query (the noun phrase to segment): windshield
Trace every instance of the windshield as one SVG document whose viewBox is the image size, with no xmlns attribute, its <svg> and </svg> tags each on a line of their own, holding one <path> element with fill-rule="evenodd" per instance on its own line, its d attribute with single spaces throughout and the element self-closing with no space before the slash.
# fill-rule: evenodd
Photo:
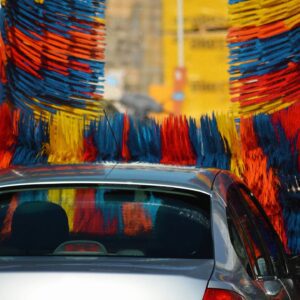
<svg viewBox="0 0 300 300">
<path fill-rule="evenodd" d="M 115 256 L 135 256 L 157 258 L 199 258 L 208 259 L 213 257 L 210 214 L 210 198 L 207 194 L 178 190 L 173 190 L 161 188 L 108 186 L 86 187 L 79 187 L 43 188 L 1 193 L 0 198 L 0 256 L 18 255 L 90 255 Z"/>
</svg>

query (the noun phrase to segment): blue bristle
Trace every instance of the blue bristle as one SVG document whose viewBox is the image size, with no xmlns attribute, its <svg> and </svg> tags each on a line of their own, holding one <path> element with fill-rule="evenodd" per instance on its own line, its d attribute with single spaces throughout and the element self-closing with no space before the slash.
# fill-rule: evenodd
<svg viewBox="0 0 300 300">
<path fill-rule="evenodd" d="M 230 5 L 242 2 L 245 2 L 249 0 L 229 0 L 229 4 L 232 4 Z"/>
<path fill-rule="evenodd" d="M 1 79 L 0 82 L 0 103 L 1 105 L 6 98 L 6 85 L 1 82 Z"/>
<path fill-rule="evenodd" d="M 20 117 L 18 131 L 19 129 L 17 144 L 13 158 L 13 165 L 24 165 L 43 164 L 47 163 L 47 155 L 44 153 L 42 153 L 43 148 L 46 143 L 49 143 L 48 130 L 48 123 L 41 120 L 35 120 L 33 116 L 26 114 L 22 113 Z"/>
<path fill-rule="evenodd" d="M 296 228 L 300 228 L 300 188 L 297 192 L 297 182 L 293 180 L 292 174 L 297 174 L 297 153 L 293 152 L 292 149 L 296 145 L 291 145 L 283 129 L 280 124 L 273 125 L 272 120 L 272 116 L 264 114 L 261 114 L 254 117 L 254 127 L 258 140 L 259 145 L 263 150 L 267 158 L 268 167 L 277 170 L 281 184 L 281 190 L 279 194 L 279 200 L 283 211 L 283 215 L 288 241 L 288 246 L 291 252 L 295 254 L 300 253 L 300 239 L 299 241 L 300 231 Z M 291 174 L 287 178 L 286 174 Z M 296 139 L 295 141 L 292 143 L 296 143 Z"/>
<path fill-rule="evenodd" d="M 217 123 L 215 116 L 213 116 L 210 118 L 207 116 L 203 116 L 200 121 L 201 123 L 201 129 L 203 150 L 204 158 L 202 163 L 202 167 L 214 167 L 222 169 L 229 169 L 230 165 L 230 159 L 231 155 L 230 153 L 226 153 L 225 149 L 225 145 L 223 140 L 218 130 Z"/>
<path fill-rule="evenodd" d="M 300 62 L 300 45 L 299 41 L 300 31 L 300 27 L 294 29 L 272 37 L 263 39 L 255 39 L 229 44 L 230 52 L 230 66 L 231 80 L 241 79 L 255 76 L 259 76 L 284 69 L 288 67 L 290 60 L 297 63 Z"/>
<path fill-rule="evenodd" d="M 196 121 L 194 118 L 190 118 L 189 121 L 189 134 L 190 138 L 194 151 L 196 154 L 197 155 L 196 166 L 199 167 L 203 166 L 204 154 L 203 148 L 202 133 L 201 129 L 197 127 Z"/>
<path fill-rule="evenodd" d="M 147 151 L 145 161 L 147 161 L 150 163 L 159 163 L 161 159 L 162 154 L 161 147 L 161 134 L 160 125 L 156 124 L 154 120 L 149 120 L 148 125 L 139 127 L 140 137 L 142 141 L 142 147 L 147 148 Z"/>
<path fill-rule="evenodd" d="M 287 138 L 283 129 L 279 124 L 275 128 L 272 122 L 272 116 L 264 114 L 261 114 L 254 117 L 254 127 L 258 140 L 259 145 L 263 150 L 268 159 L 268 168 L 272 167 L 276 169 L 280 172 L 288 173 L 293 174 L 297 172 L 297 155 L 291 151 L 291 146 Z"/>
<path fill-rule="evenodd" d="M 120 114 L 115 114 L 107 119 L 103 118 L 96 122 L 95 127 L 95 137 L 94 141 L 98 151 L 97 161 L 101 162 L 102 161 L 121 161 L 121 155 L 122 137 L 123 131 L 124 115 Z"/>
<path fill-rule="evenodd" d="M 143 154 L 143 150 L 141 146 L 141 140 L 139 135 L 139 131 L 137 127 L 136 127 L 132 118 L 129 119 L 130 124 L 130 128 L 128 138 L 128 146 L 130 150 L 131 158 L 132 161 L 135 161 L 140 159 Z"/>
<path fill-rule="evenodd" d="M 132 161 L 137 161 L 153 163 L 159 163 L 161 159 L 161 149 L 160 132 L 160 128 L 158 124 L 153 120 L 134 120 L 130 116 L 130 127 L 128 141 L 128 145 L 130 152 Z"/>
</svg>

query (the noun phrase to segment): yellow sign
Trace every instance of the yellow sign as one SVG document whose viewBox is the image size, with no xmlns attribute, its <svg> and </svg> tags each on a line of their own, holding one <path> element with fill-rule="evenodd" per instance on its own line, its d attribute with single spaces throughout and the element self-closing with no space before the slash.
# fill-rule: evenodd
<svg viewBox="0 0 300 300">
<path fill-rule="evenodd" d="M 220 112 L 228 111 L 231 106 L 229 92 L 228 57 L 229 53 L 226 44 L 226 37 L 227 31 L 226 26 L 227 4 L 227 0 L 196 0 L 184 1 L 184 18 L 185 36 L 184 41 L 185 63 L 185 67 L 187 71 L 187 84 L 185 90 L 185 99 L 182 105 L 182 113 L 189 115 L 196 116 L 214 111 Z M 175 0 L 164 0 L 164 31 L 165 33 L 163 43 L 164 47 L 164 80 L 166 86 L 172 87 L 174 82 L 174 71 L 177 66 L 176 4 Z"/>
<path fill-rule="evenodd" d="M 184 22 L 185 30 L 193 30 L 198 29 L 203 27 L 208 28 L 222 28 L 227 27 L 228 19 L 228 5 L 227 7 L 228 0 L 183 0 L 184 10 Z M 163 0 L 163 24 L 165 32 L 175 32 L 177 29 L 177 11 L 176 0 Z"/>
</svg>

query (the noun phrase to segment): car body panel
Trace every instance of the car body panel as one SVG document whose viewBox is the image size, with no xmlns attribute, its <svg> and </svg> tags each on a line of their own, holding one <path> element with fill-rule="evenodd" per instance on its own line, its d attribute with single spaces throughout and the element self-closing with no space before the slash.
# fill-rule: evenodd
<svg viewBox="0 0 300 300">
<path fill-rule="evenodd" d="M 197 300 L 202 299 L 214 265 L 213 260 L 146 259 L 140 258 L 85 258 L 75 257 L 71 258 L 57 257 L 21 258 L 0 258 L 0 298 L 5 300 L 70 299 L 96 299 L 98 294 L 99 299 L 108 299 L 117 300 L 121 299 L 136 300 L 142 299 L 149 300 L 159 300 L 172 299 L 177 300 L 186 299 Z"/>
<path fill-rule="evenodd" d="M 0 189 L 21 186 L 48 184 L 92 183 L 103 182 L 109 183 L 140 184 L 182 188 L 201 191 L 206 193 L 210 193 L 211 187 L 216 174 L 218 170 L 211 169 L 211 170 L 182 167 L 177 167 L 157 165 L 139 164 L 106 164 L 102 165 L 88 164 L 83 165 L 71 165 L 40 167 L 21 167 L 8 169 L 0 172 Z"/>
</svg>

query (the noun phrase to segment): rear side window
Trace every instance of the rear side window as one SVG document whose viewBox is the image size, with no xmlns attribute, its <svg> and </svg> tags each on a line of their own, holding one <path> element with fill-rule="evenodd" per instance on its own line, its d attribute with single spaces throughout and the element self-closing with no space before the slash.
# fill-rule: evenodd
<svg viewBox="0 0 300 300">
<path fill-rule="evenodd" d="M 256 276 L 267 276 L 272 275 L 272 269 L 270 265 L 270 261 L 264 250 L 261 239 L 253 221 L 247 209 L 247 205 L 242 197 L 240 192 L 236 185 L 231 185 L 228 190 L 227 197 L 229 201 L 229 207 L 231 212 L 235 217 L 235 221 L 238 225 L 239 231 L 239 235 L 244 245 L 248 257 L 248 261 L 245 267 L 249 274 L 253 274 Z M 251 273 L 249 272 L 251 269 Z"/>
<path fill-rule="evenodd" d="M 241 194 L 253 216 L 253 220 L 261 234 L 264 243 L 269 255 L 270 255 L 275 274 L 281 276 L 285 275 L 286 271 L 285 266 L 285 262 L 283 254 L 283 248 L 281 247 L 279 239 L 271 225 L 263 214 L 260 207 L 257 205 L 257 201 L 252 194 L 247 191 L 247 189 L 241 186 L 240 189 Z"/>
<path fill-rule="evenodd" d="M 0 194 L 0 255 L 91 255 L 114 256 L 137 256 L 155 258 L 191 258 L 208 259 L 213 258 L 210 211 L 210 196 L 202 193 L 173 189 L 141 187 L 109 186 L 81 187 L 41 188 Z"/>
<path fill-rule="evenodd" d="M 249 260 L 245 246 L 242 239 L 241 240 L 241 236 L 243 236 L 243 233 L 241 228 L 236 226 L 234 219 L 231 214 L 230 211 L 227 211 L 227 221 L 230 238 L 234 249 L 242 264 L 250 277 L 253 277 L 253 272 L 251 268 L 252 267 Z"/>
<path fill-rule="evenodd" d="M 229 187 L 227 196 L 230 202 L 230 207 L 237 217 L 238 222 L 240 226 L 240 235 L 244 242 L 245 248 L 248 254 L 250 266 L 255 275 L 260 276 L 274 276 L 272 275 L 282 276 L 286 274 L 285 261 L 282 248 L 279 240 L 257 201 L 243 185 L 235 185 L 235 184 Z"/>
</svg>

